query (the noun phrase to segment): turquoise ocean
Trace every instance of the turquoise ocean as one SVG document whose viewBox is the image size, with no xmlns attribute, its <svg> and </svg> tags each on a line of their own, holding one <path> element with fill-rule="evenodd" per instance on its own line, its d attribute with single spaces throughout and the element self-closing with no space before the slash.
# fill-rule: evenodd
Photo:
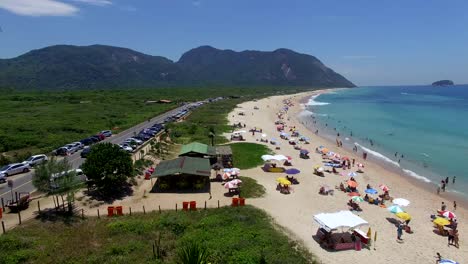
<svg viewBox="0 0 468 264">
<path fill-rule="evenodd" d="M 335 91 L 310 98 L 305 110 L 301 115 L 301 120 L 312 130 L 319 129 L 319 135 L 335 141 L 338 133 L 345 147 L 351 148 L 355 145 L 360 153 L 367 152 L 368 158 L 395 170 L 408 177 L 412 177 L 422 182 L 434 184 L 433 188 L 448 176 L 450 181 L 447 190 L 468 197 L 468 85 L 460 85 L 447 87 L 417 86 L 363 87 Z M 453 176 L 457 181 L 452 185 Z"/>
</svg>

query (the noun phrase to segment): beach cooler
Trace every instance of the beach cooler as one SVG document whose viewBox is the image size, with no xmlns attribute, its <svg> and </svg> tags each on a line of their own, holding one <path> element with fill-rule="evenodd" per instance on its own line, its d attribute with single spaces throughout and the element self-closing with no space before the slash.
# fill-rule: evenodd
<svg viewBox="0 0 468 264">
<path fill-rule="evenodd" d="M 114 207 L 112 206 L 108 206 L 107 210 L 108 214 L 108 217 L 110 217 L 114 216 Z"/>
<path fill-rule="evenodd" d="M 196 205 L 196 201 L 190 201 L 190 210 L 195 211 L 197 210 Z"/>
<path fill-rule="evenodd" d="M 123 214 L 123 207 L 122 206 L 119 206 L 115 207 L 117 214 L 117 215 L 122 216 Z"/>
<path fill-rule="evenodd" d="M 241 206 L 245 206 L 245 198 L 239 198 L 239 205 Z"/>
</svg>

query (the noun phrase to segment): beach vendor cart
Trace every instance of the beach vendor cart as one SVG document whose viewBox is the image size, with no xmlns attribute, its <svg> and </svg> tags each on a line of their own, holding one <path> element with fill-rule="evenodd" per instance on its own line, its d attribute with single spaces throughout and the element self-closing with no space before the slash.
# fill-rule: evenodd
<svg viewBox="0 0 468 264">
<path fill-rule="evenodd" d="M 314 239 L 324 247 L 333 250 L 343 250 L 354 249 L 358 251 L 361 250 L 362 246 L 370 243 L 366 233 L 358 228 L 369 224 L 365 220 L 349 211 L 340 211 L 333 213 L 321 213 L 313 216 L 314 221 L 320 225 L 314 237 Z"/>
</svg>

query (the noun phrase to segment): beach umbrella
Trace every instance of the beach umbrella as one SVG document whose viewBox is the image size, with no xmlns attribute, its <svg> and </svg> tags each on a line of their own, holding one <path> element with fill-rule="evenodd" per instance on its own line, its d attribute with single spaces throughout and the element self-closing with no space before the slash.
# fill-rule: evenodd
<svg viewBox="0 0 468 264">
<path fill-rule="evenodd" d="M 381 189 L 385 192 L 391 190 L 384 184 L 380 184 L 379 187 Z"/>
<path fill-rule="evenodd" d="M 232 175 L 228 172 L 225 172 L 223 175 L 223 179 L 227 179 Z"/>
<path fill-rule="evenodd" d="M 303 141 L 307 141 L 310 140 L 308 137 L 302 136 L 299 138 Z"/>
<path fill-rule="evenodd" d="M 286 156 L 287 160 L 290 161 L 292 160 L 292 157 L 290 156 Z"/>
<path fill-rule="evenodd" d="M 351 199 L 355 202 L 363 202 L 364 200 L 362 197 L 358 196 L 352 196 Z"/>
<path fill-rule="evenodd" d="M 300 170 L 299 170 L 295 168 L 292 168 L 285 171 L 286 174 L 296 174 L 300 173 Z"/>
<path fill-rule="evenodd" d="M 289 134 L 285 132 L 281 132 L 280 135 L 283 136 L 289 136 Z"/>
<path fill-rule="evenodd" d="M 360 194 L 356 192 L 352 192 L 347 195 L 352 197 L 355 196 L 360 196 Z"/>
<path fill-rule="evenodd" d="M 330 151 L 326 148 L 322 148 L 324 149 L 321 149 L 321 153 L 325 154 L 329 152 Z"/>
<path fill-rule="evenodd" d="M 230 183 L 237 185 L 243 182 L 241 181 L 243 180 L 237 179 L 233 179 L 235 180 L 231 180 Z"/>
<path fill-rule="evenodd" d="M 448 219 L 452 219 L 456 218 L 456 216 L 453 212 L 449 211 L 444 211 L 440 214 L 443 216 Z"/>
<path fill-rule="evenodd" d="M 231 182 L 228 182 L 224 184 L 224 187 L 227 189 L 231 189 L 238 188 L 238 185 Z"/>
<path fill-rule="evenodd" d="M 450 223 L 450 221 L 446 219 L 441 217 L 437 217 L 433 222 L 435 225 L 446 226 L 444 225 L 449 225 Z"/>
<path fill-rule="evenodd" d="M 364 168 L 364 165 L 361 163 L 357 163 L 357 167 L 362 168 Z"/>
<path fill-rule="evenodd" d="M 349 157 L 345 156 L 346 157 L 342 157 L 342 160 L 349 160 Z"/>
<path fill-rule="evenodd" d="M 336 154 L 335 153 L 331 151 L 328 151 L 327 153 L 326 151 L 326 155 L 330 157 L 332 157 Z M 328 149 L 325 149 L 321 151 L 327 150 Z"/>
<path fill-rule="evenodd" d="M 347 183 L 349 187 L 356 188 L 358 185 L 358 183 L 354 181 L 350 180 L 349 180 L 345 183 Z"/>
<path fill-rule="evenodd" d="M 275 138 L 271 138 L 270 141 L 275 142 L 278 140 Z"/>
<path fill-rule="evenodd" d="M 261 137 L 266 138 L 267 136 L 267 134 L 262 134 Z"/>
<path fill-rule="evenodd" d="M 365 193 L 372 194 L 377 194 L 378 192 L 378 191 L 372 188 L 368 188 L 370 189 L 366 189 L 365 192 Z"/>
<path fill-rule="evenodd" d="M 394 214 L 404 212 L 404 210 L 400 207 L 396 205 L 393 205 L 389 207 L 388 206 L 387 210 Z"/>
<path fill-rule="evenodd" d="M 406 212 L 398 212 L 400 213 L 396 213 L 396 216 L 401 219 L 407 221 L 407 220 L 411 220 L 411 216 Z"/>
<path fill-rule="evenodd" d="M 410 201 L 406 199 L 402 198 L 394 198 L 392 202 L 397 205 L 402 206 L 404 207 L 409 205 L 410 203 Z"/>
<path fill-rule="evenodd" d="M 317 167 L 317 172 L 323 172 L 324 170 L 324 168 L 323 167 L 319 167 L 318 169 Z"/>
<path fill-rule="evenodd" d="M 233 134 L 236 134 L 244 133 L 248 132 L 244 130 L 240 130 L 238 131 L 234 131 Z"/>
<path fill-rule="evenodd" d="M 301 149 L 300 152 L 302 154 L 308 154 L 309 152 L 309 151 L 305 149 Z"/>
<path fill-rule="evenodd" d="M 277 182 L 284 185 L 291 185 L 291 182 L 287 179 L 284 177 L 279 177 L 278 179 L 277 177 Z"/>
<path fill-rule="evenodd" d="M 350 177 L 354 177 L 358 176 L 358 174 L 354 172 L 351 172 L 347 175 Z"/>
</svg>

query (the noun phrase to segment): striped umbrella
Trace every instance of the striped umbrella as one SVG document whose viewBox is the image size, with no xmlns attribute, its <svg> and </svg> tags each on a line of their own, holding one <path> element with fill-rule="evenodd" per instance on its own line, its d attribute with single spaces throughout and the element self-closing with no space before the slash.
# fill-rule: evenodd
<svg viewBox="0 0 468 264">
<path fill-rule="evenodd" d="M 453 212 L 449 211 L 444 211 L 440 214 L 443 216 L 448 219 L 452 219 L 456 218 L 456 216 Z"/>
<path fill-rule="evenodd" d="M 394 214 L 404 212 L 404 210 L 400 207 L 396 205 L 393 205 L 389 207 L 388 206 L 387 210 Z"/>
</svg>

